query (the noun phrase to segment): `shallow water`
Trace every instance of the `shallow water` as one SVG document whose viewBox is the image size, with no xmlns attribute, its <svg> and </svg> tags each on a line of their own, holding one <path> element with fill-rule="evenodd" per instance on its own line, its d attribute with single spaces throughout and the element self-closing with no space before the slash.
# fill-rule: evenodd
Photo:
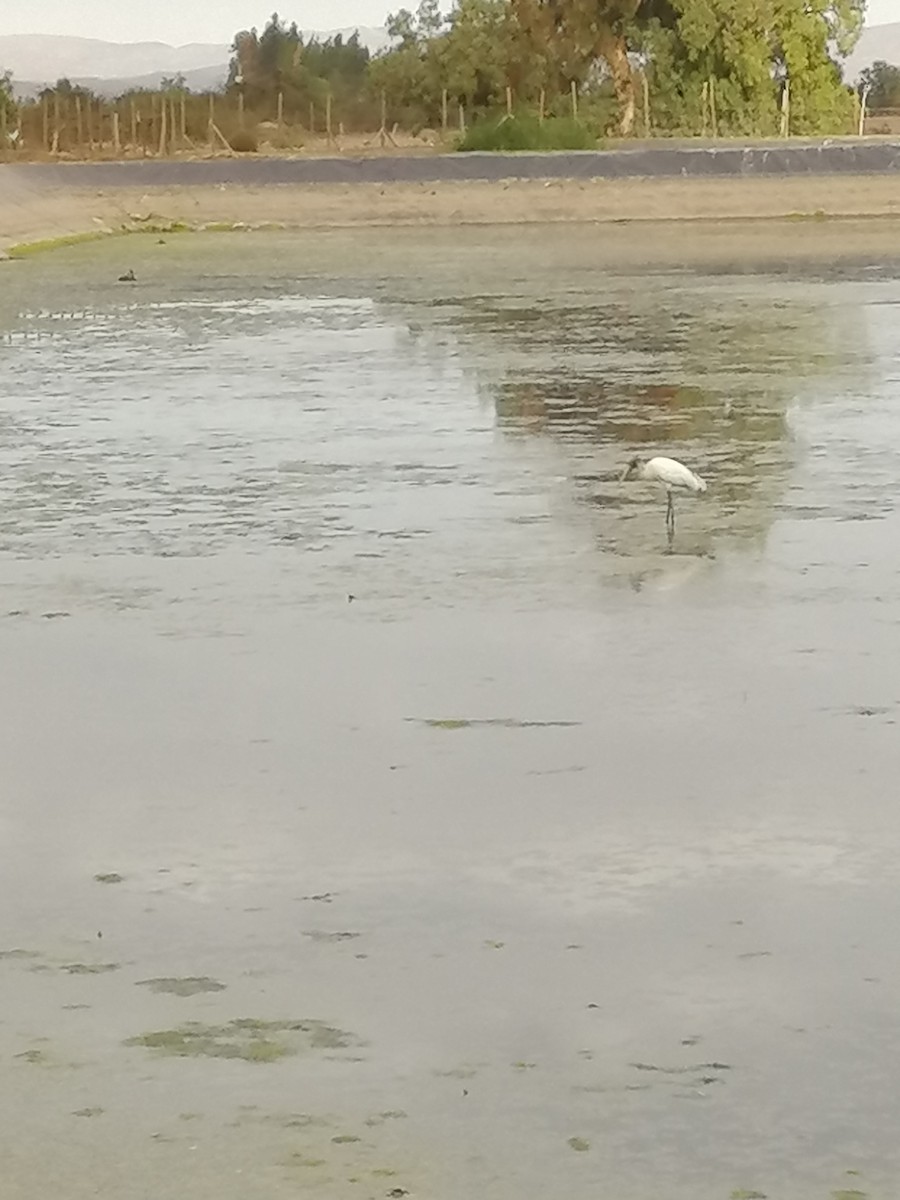
<svg viewBox="0 0 900 1200">
<path fill-rule="evenodd" d="M 291 1196 L 567 1197 L 894 1196 L 900 1181 L 895 1074 L 899 823 L 895 796 L 900 580 L 896 486 L 900 456 L 898 278 L 874 261 L 774 269 L 745 260 L 689 269 L 700 233 L 688 231 L 680 270 L 623 265 L 629 230 L 553 229 L 142 239 L 109 242 L 4 266 L 0 279 L 0 714 L 5 783 L 0 804 L 0 956 L 4 1196 L 253 1198 Z M 634 452 L 681 457 L 710 482 L 705 497 L 678 499 L 676 539 L 667 546 L 664 497 L 617 477 Z M 114 283 L 132 265 L 139 283 Z"/>
</svg>

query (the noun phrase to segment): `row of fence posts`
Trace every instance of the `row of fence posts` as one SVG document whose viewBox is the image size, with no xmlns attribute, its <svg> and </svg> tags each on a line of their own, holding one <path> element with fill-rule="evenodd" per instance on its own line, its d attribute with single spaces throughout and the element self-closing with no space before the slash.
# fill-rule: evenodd
<svg viewBox="0 0 900 1200">
<path fill-rule="evenodd" d="M 90 154 L 109 145 L 115 154 L 121 152 L 126 133 L 129 148 L 163 155 L 179 149 L 196 149 L 196 144 L 188 135 L 186 93 L 151 94 L 149 118 L 142 105 L 131 98 L 126 115 L 127 127 L 123 134 L 121 108 L 76 93 L 63 116 L 64 98 L 56 91 L 41 98 L 41 141 L 43 150 L 54 155 L 62 151 L 62 134 L 74 107 L 74 146 L 80 150 L 87 145 Z M 701 137 L 719 137 L 715 78 L 711 77 L 701 88 Z M 216 120 L 216 95 L 208 95 L 207 142 L 210 149 L 232 149 Z M 323 132 L 329 144 L 339 146 L 338 138 L 345 135 L 342 121 L 335 130 L 332 95 L 326 95 Z M 386 93 L 380 95 L 380 127 L 377 132 L 382 148 L 389 143 L 396 147 L 397 125 L 388 130 Z M 790 82 L 787 78 L 782 84 L 779 131 L 781 138 L 790 136 Z M 652 129 L 648 77 L 640 71 L 643 136 L 651 137 Z M 441 100 L 441 138 L 446 142 L 450 131 L 450 95 L 444 88 Z M 6 110 L 0 107 L 0 151 L 9 145 L 9 132 Z M 858 132 L 862 137 L 867 111 L 867 90 L 859 97 Z M 573 80 L 570 91 L 571 115 L 577 122 L 579 114 L 578 86 Z M 456 123 L 461 136 L 467 131 L 466 106 L 458 102 Z M 309 102 L 308 132 L 319 134 L 316 104 Z M 237 128 L 245 128 L 244 93 L 240 89 L 237 99 Z M 513 117 L 516 103 L 512 87 L 505 87 L 506 116 Z M 276 118 L 279 129 L 285 126 L 283 92 L 278 92 Z M 542 88 L 538 100 L 538 119 L 542 124 L 547 116 L 546 93 Z M 109 130 L 109 139 L 104 138 L 104 126 Z"/>
<path fill-rule="evenodd" d="M 150 111 L 148 116 L 145 105 L 131 98 L 124 114 L 119 106 L 76 93 L 68 100 L 58 92 L 42 95 L 40 103 L 41 148 L 54 156 L 66 148 L 81 150 L 86 147 L 89 153 L 109 147 L 118 154 L 125 144 L 132 149 L 162 155 L 180 149 L 196 149 L 196 143 L 188 134 L 186 95 L 182 92 L 149 95 Z M 343 121 L 335 127 L 333 97 L 328 93 L 324 106 L 324 123 L 320 126 L 315 102 L 310 102 L 307 128 L 312 135 L 322 132 L 330 144 L 337 146 L 339 137 L 345 136 Z M 206 139 L 210 149 L 219 148 L 230 150 L 230 144 L 216 120 L 216 96 L 209 93 Z M 382 147 L 390 143 L 396 147 L 397 126 L 388 129 L 388 109 L 386 93 L 382 90 L 380 98 L 380 126 L 377 132 Z M 441 102 L 441 134 L 443 141 L 449 138 L 451 105 L 449 91 L 443 88 Z M 467 130 L 466 106 L 458 101 L 455 125 L 462 136 Z M 240 89 L 237 95 L 237 125 L 242 130 L 246 123 L 244 92 Z M 279 91 L 276 98 L 276 119 L 279 129 L 284 127 L 284 94 Z M 574 80 L 571 85 L 572 118 L 578 119 L 578 88 Z M 6 112 L 0 110 L 0 147 L 7 144 Z M 538 116 L 542 124 L 546 117 L 546 92 L 542 89 L 539 95 Z M 506 112 L 511 118 L 514 113 L 514 96 L 512 87 L 506 87 Z M 648 108 L 645 78 L 645 113 Z"/>
</svg>

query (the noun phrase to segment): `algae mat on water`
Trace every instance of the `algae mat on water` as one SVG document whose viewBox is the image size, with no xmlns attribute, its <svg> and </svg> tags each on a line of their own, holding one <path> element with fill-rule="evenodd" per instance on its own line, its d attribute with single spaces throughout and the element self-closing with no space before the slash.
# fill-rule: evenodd
<svg viewBox="0 0 900 1200">
<path fill-rule="evenodd" d="M 154 992 L 171 994 L 182 997 L 191 997 L 199 994 L 225 991 L 226 985 L 207 977 L 162 977 L 137 981 L 136 986 L 145 987 Z"/>
<path fill-rule="evenodd" d="M 288 1021 L 265 1021 L 242 1017 L 219 1027 L 190 1022 L 172 1029 L 148 1032 L 126 1040 L 126 1045 L 144 1047 L 161 1055 L 177 1057 L 200 1057 L 240 1059 L 250 1062 L 270 1062 L 308 1050 L 332 1050 L 343 1049 L 359 1044 L 354 1035 L 316 1020 Z"/>
<path fill-rule="evenodd" d="M 430 728 L 448 730 L 489 727 L 515 729 L 552 728 L 571 728 L 579 726 L 582 722 L 561 720 L 528 720 L 512 718 L 425 718 L 407 717 L 407 721 L 422 724 Z"/>
</svg>

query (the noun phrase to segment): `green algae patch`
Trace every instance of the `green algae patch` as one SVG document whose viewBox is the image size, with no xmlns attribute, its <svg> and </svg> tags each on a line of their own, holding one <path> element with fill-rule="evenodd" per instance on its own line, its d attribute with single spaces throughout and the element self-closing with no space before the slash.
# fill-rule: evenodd
<svg viewBox="0 0 900 1200">
<path fill-rule="evenodd" d="M 101 884 L 118 884 L 124 882 L 124 877 L 118 873 L 113 872 L 107 873 L 99 873 L 94 875 L 94 881 Z"/>
<path fill-rule="evenodd" d="M 578 1137 L 573 1137 L 568 1139 L 568 1143 L 567 1143 L 572 1150 L 578 1152 L 587 1152 L 590 1148 L 590 1142 L 584 1138 Z"/>
<path fill-rule="evenodd" d="M 71 975 L 98 975 L 113 972 L 120 969 L 120 963 L 70 963 L 61 967 L 62 970 Z"/>
<path fill-rule="evenodd" d="M 226 990 L 226 985 L 208 977 L 164 977 L 137 981 L 136 986 L 146 987 L 156 993 L 172 994 L 181 997 L 189 997 L 200 994 L 220 992 Z"/>
<path fill-rule="evenodd" d="M 17 1059 L 33 1065 L 45 1065 L 48 1061 L 47 1056 L 43 1050 L 34 1048 L 19 1053 L 14 1056 Z"/>
<path fill-rule="evenodd" d="M 740 1188 L 733 1190 L 730 1194 L 730 1200 L 767 1200 L 766 1193 L 752 1189 L 744 1189 Z"/>
<path fill-rule="evenodd" d="M 352 931 L 333 931 L 311 930 L 309 931 L 304 931 L 304 936 L 314 941 L 322 943 L 339 943 L 357 939 L 361 936 L 360 933 Z"/>
<path fill-rule="evenodd" d="M 503 728 L 514 729 L 551 728 L 570 728 L 579 726 L 582 722 L 557 720 L 528 720 L 516 718 L 431 718 L 418 718 L 410 717 L 405 720 L 424 725 L 429 728 L 453 731 L 471 728 Z"/>
<path fill-rule="evenodd" d="M 129 1046 L 141 1046 L 163 1056 L 239 1059 L 249 1062 L 268 1063 L 309 1050 L 341 1049 L 358 1043 L 353 1035 L 316 1020 L 292 1021 L 267 1021 L 243 1018 L 218 1026 L 190 1022 L 172 1029 L 148 1032 L 129 1039 L 124 1043 Z"/>
<path fill-rule="evenodd" d="M 77 234 L 63 235 L 58 237 L 21 243 L 8 247 L 7 252 L 10 259 L 19 259 L 61 248 L 95 241 L 114 235 L 112 230 L 93 230 Z"/>
<path fill-rule="evenodd" d="M 369 1127 L 375 1127 L 385 1123 L 385 1121 L 406 1119 L 408 1115 L 404 1110 L 387 1110 L 369 1117 L 365 1120 L 364 1124 Z"/>
</svg>

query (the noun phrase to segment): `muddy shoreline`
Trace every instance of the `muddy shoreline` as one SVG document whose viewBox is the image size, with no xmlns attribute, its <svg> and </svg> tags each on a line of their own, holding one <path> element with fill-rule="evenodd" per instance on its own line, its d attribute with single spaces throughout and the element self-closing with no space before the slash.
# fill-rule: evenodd
<svg viewBox="0 0 900 1200">
<path fill-rule="evenodd" d="M 820 223 L 819 244 L 841 255 L 844 235 L 838 225 L 825 227 L 828 218 L 900 217 L 900 187 L 894 174 L 770 174 L 641 178 L 501 178 L 366 182 L 280 182 L 252 183 L 246 169 L 260 165 L 228 162 L 151 164 L 112 164 L 20 167 L 0 166 L 0 254 L 42 243 L 145 229 L 260 228 L 299 229 L 408 226 L 524 225 L 558 223 L 610 224 L 623 223 L 793 220 Z M 204 168 L 226 171 L 219 182 L 203 182 L 209 174 Z M 426 166 L 437 159 L 405 159 Z"/>
</svg>

